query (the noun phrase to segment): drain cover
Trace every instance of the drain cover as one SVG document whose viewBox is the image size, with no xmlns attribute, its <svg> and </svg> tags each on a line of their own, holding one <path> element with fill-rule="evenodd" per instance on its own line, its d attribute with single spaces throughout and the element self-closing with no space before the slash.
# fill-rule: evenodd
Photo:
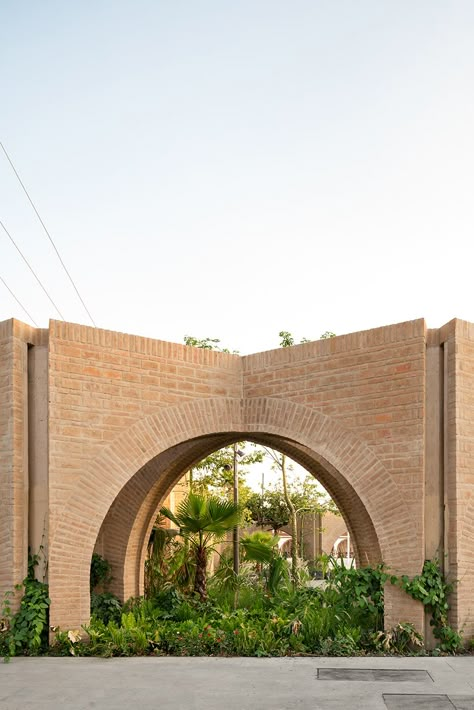
<svg viewBox="0 0 474 710">
<path fill-rule="evenodd" d="M 431 677 L 426 670 L 380 669 L 360 669 L 338 668 L 318 668 L 317 677 L 320 680 L 342 681 L 399 682 L 415 682 L 432 681 Z"/>
<path fill-rule="evenodd" d="M 410 694 L 382 694 L 387 710 L 454 710 L 455 707 L 446 695 Z"/>
</svg>

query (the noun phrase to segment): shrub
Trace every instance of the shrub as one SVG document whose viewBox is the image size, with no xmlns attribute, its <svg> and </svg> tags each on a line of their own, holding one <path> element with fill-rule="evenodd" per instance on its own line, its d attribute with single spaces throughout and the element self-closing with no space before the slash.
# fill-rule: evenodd
<svg viewBox="0 0 474 710">
<path fill-rule="evenodd" d="M 112 580 L 111 565 L 108 560 L 96 553 L 93 553 L 91 562 L 90 575 L 90 589 L 92 593 L 99 585 L 104 592 Z"/>
<path fill-rule="evenodd" d="M 106 592 L 98 594 L 91 592 L 91 615 L 102 621 L 106 624 L 110 621 L 114 621 L 119 622 L 121 617 L 122 607 L 120 600 L 114 595 L 112 593 Z"/>
<path fill-rule="evenodd" d="M 36 655 L 48 648 L 48 625 L 50 600 L 48 594 L 48 585 L 35 578 L 35 567 L 39 564 L 40 554 L 28 555 L 28 573 L 22 584 L 16 586 L 17 591 L 23 590 L 19 611 L 13 616 L 11 612 L 10 598 L 11 594 L 7 593 L 4 598 L 0 628 L 0 653 L 6 658 L 17 655 Z"/>
<path fill-rule="evenodd" d="M 423 639 L 412 624 L 408 623 L 401 623 L 389 630 L 380 631 L 372 635 L 371 639 L 374 650 L 386 653 L 401 654 L 414 653 L 420 650 L 423 646 Z"/>
</svg>

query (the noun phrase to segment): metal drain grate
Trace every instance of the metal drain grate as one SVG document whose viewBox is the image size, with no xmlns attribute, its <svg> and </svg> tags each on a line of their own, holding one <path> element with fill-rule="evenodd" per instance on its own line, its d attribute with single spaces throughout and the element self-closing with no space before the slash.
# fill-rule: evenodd
<svg viewBox="0 0 474 710">
<path fill-rule="evenodd" d="M 447 695 L 410 694 L 383 694 L 383 699 L 387 709 L 392 710 L 454 710 L 455 707 Z"/>
<path fill-rule="evenodd" d="M 317 677 L 319 680 L 342 681 L 358 681 L 381 682 L 414 682 L 433 681 L 427 670 L 379 669 L 360 669 L 338 668 L 318 668 Z"/>
</svg>

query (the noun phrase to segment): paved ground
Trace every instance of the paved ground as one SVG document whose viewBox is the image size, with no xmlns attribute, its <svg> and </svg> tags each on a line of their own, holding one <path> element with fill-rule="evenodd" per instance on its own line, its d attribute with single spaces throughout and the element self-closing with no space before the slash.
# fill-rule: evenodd
<svg viewBox="0 0 474 710">
<path fill-rule="evenodd" d="M 219 710 L 333 710 L 341 708 L 348 710 L 414 710 L 421 707 L 430 710 L 474 710 L 474 656 L 450 658 L 281 658 L 274 659 L 238 658 L 140 658 L 120 659 L 56 658 L 15 658 L 8 664 L 0 663 L 0 710 L 80 710 L 94 708 L 100 710 Z"/>
</svg>

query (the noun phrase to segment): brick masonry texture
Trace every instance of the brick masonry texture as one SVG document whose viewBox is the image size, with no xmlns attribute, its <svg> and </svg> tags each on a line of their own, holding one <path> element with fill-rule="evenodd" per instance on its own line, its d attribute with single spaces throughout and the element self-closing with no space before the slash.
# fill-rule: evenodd
<svg viewBox="0 0 474 710">
<path fill-rule="evenodd" d="M 455 320 L 435 331 L 428 331 L 423 319 L 243 357 L 51 320 L 49 330 L 35 330 L 13 320 L 0 324 L 0 488 L 0 540 L 6 553 L 0 564 L 0 589 L 10 588 L 24 570 L 28 483 L 28 435 L 25 419 L 28 403 L 27 380 L 28 346 L 48 343 L 49 569 L 52 624 L 66 628 L 77 627 L 89 618 L 89 570 L 92 551 L 99 548 L 114 563 L 115 591 L 123 597 L 142 593 L 145 544 L 158 506 L 188 467 L 215 449 L 244 437 L 282 450 L 313 472 L 330 492 L 343 513 L 359 564 L 383 561 L 394 571 L 411 575 L 420 572 L 425 555 L 425 506 L 426 396 L 426 349 L 428 340 L 444 353 L 443 444 L 432 442 L 443 451 L 444 495 L 439 501 L 445 520 L 445 541 L 448 571 L 461 580 L 453 596 L 453 622 L 469 636 L 474 635 L 474 613 L 469 602 L 474 581 L 474 325 Z M 408 619 L 423 628 L 423 609 L 407 597 L 390 588 L 386 601 L 386 624 Z"/>
<path fill-rule="evenodd" d="M 458 321 L 454 321 L 448 331 L 447 343 L 448 377 L 447 468 L 446 504 L 449 512 L 447 536 L 447 568 L 451 579 L 458 580 L 458 589 L 454 601 L 451 620 L 456 627 L 463 630 L 466 637 L 474 638 L 474 519 L 474 324 Z"/>
<path fill-rule="evenodd" d="M 28 510 L 28 441 L 26 379 L 27 375 L 27 342 L 41 344 L 46 336 L 46 331 L 33 328 L 13 320 L 0 322 L 0 547 L 1 551 L 0 574 L 0 600 L 6 591 L 12 591 L 15 585 L 23 580 L 27 572 L 28 532 L 27 518 Z"/>
</svg>

